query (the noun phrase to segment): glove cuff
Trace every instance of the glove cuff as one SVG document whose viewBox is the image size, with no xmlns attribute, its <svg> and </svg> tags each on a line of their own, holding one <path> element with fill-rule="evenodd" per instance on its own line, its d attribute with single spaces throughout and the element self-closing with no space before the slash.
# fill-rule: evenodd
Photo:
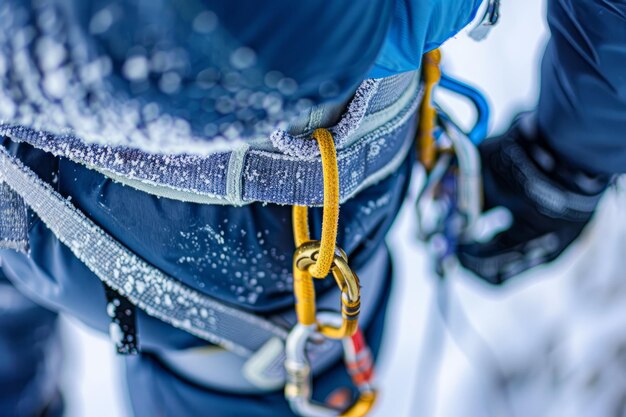
<svg viewBox="0 0 626 417">
<path fill-rule="evenodd" d="M 516 129 L 518 134 L 511 135 L 503 144 L 502 153 L 503 162 L 510 167 L 510 172 L 513 176 L 512 181 L 519 186 L 529 200 L 533 202 L 538 211 L 551 218 L 577 222 L 586 222 L 591 216 L 610 181 L 611 177 L 606 175 L 594 175 L 584 171 L 557 155 L 547 142 L 542 134 L 535 126 L 533 113 L 521 116 L 517 121 Z"/>
</svg>

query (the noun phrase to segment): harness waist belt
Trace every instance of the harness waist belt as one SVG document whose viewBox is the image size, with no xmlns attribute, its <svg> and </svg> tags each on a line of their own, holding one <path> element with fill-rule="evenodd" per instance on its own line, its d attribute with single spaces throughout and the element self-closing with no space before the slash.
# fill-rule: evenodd
<svg viewBox="0 0 626 417">
<path fill-rule="evenodd" d="M 150 315 L 240 356 L 248 358 L 247 374 L 252 385 L 260 385 L 265 389 L 280 387 L 284 380 L 284 371 L 282 367 L 284 356 L 284 341 L 287 336 L 287 330 L 273 321 L 227 305 L 176 280 L 141 259 L 90 220 L 17 159 L 0 146 L 0 179 L 32 209 L 62 243 L 102 281 Z M 324 368 L 338 356 L 330 354 L 334 350 L 341 350 L 338 343 L 327 342 L 312 345 L 309 352 L 313 366 Z M 364 299 L 375 296 L 375 286 L 371 285 L 370 296 L 363 295 Z M 362 319 L 368 320 L 367 313 Z M 272 345 L 280 348 L 270 349 Z"/>
<path fill-rule="evenodd" d="M 184 154 L 156 154 L 126 147 L 113 147 L 84 141 L 71 135 L 57 135 L 22 126 L 0 124 L 0 135 L 5 135 L 16 141 L 22 141 L 57 156 L 65 157 L 142 191 L 169 198 L 200 203 L 240 205 L 256 202 L 296 205 L 321 206 L 323 201 L 322 173 L 317 144 L 309 138 L 313 130 L 333 122 L 323 114 L 331 111 L 324 105 L 312 108 L 307 122 L 287 131 L 276 131 L 268 138 L 230 145 L 231 150 L 206 155 Z M 339 121 L 330 128 L 336 143 L 339 174 L 342 179 L 340 186 L 340 201 L 345 201 L 366 187 L 386 177 L 397 169 L 412 146 L 412 138 L 407 133 L 421 96 L 418 72 L 411 72 L 383 79 L 365 80 L 358 89 Z"/>
</svg>

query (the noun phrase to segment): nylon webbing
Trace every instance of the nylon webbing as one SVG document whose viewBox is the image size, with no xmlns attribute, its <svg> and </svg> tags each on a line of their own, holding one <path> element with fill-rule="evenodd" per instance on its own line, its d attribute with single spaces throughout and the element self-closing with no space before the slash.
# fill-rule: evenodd
<svg viewBox="0 0 626 417">
<path fill-rule="evenodd" d="M 288 333 L 285 329 L 269 320 L 226 305 L 176 280 L 141 259 L 95 224 L 21 162 L 0 146 L 0 183 L 4 183 L 18 196 L 23 197 L 23 203 L 32 209 L 60 241 L 102 281 L 149 315 L 217 345 L 240 356 L 257 358 L 256 353 L 269 342 L 277 339 L 284 343 Z M 327 369 L 340 355 L 342 345 L 333 340 L 318 344 L 311 344 L 307 351 L 314 370 Z M 270 357 L 264 356 L 263 365 L 255 371 L 259 378 L 266 383 L 270 381 L 275 386 L 285 380 L 283 363 L 285 356 L 284 349 Z M 375 307 L 385 281 L 379 272 L 371 277 L 366 273 L 368 284 L 362 291 L 363 303 Z M 324 309 L 336 309 L 336 293 L 329 293 L 329 297 L 322 297 L 319 301 L 319 306 Z M 362 317 L 364 324 L 369 322 L 375 311 L 372 307 Z M 290 322 L 291 314 L 280 317 L 280 322 Z M 382 255 L 377 252 L 376 258 Z"/>
<path fill-rule="evenodd" d="M 150 315 L 239 355 L 250 356 L 272 337 L 287 338 L 285 329 L 257 316 L 226 305 L 168 276 L 139 258 L 101 229 L 19 161 L 8 154 L 4 148 L 0 148 L 0 176 L 24 201 L 68 248 L 101 280 Z"/>
<path fill-rule="evenodd" d="M 14 192 L 8 185 L 0 181 L 0 249 L 11 249 L 23 252 L 27 252 L 29 247 L 28 236 L 28 220 L 26 208 L 21 197 Z"/>
<path fill-rule="evenodd" d="M 72 135 L 60 135 L 27 127 L 0 123 L 0 135 L 7 135 L 12 141 L 25 142 L 37 148 L 95 169 L 120 182 L 149 193 L 175 199 L 216 204 L 241 205 L 254 202 L 312 206 L 321 206 L 323 202 L 322 170 L 319 158 L 296 157 L 275 149 L 269 144 L 258 143 L 253 146 L 242 146 L 237 149 L 204 155 L 184 154 L 161 154 L 141 151 L 137 149 L 86 142 Z M 368 186 L 386 177 L 397 169 L 413 144 L 413 138 L 405 135 L 421 97 L 418 78 L 414 72 L 381 80 L 376 94 L 367 98 L 355 96 L 342 118 L 331 130 L 338 146 L 338 174 L 343 180 L 340 185 L 340 200 L 344 202 Z M 298 143 L 310 143 L 310 131 L 288 138 Z"/>
</svg>

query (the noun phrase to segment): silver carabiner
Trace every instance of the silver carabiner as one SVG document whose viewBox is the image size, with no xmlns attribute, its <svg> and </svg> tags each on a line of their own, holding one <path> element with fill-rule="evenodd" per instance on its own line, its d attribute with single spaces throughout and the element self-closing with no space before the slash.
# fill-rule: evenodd
<svg viewBox="0 0 626 417">
<path fill-rule="evenodd" d="M 462 224 L 458 224 L 459 239 L 464 240 L 471 239 L 475 224 L 481 214 L 482 202 L 481 165 L 479 154 L 475 146 L 470 140 L 452 121 L 442 118 L 441 123 L 443 131 L 441 140 L 450 143 L 450 152 L 442 153 L 440 157 L 426 179 L 425 184 L 418 195 L 417 203 L 418 217 L 418 235 L 421 240 L 428 241 L 435 235 L 443 232 L 442 228 L 453 202 L 442 201 L 436 196 L 438 188 L 444 177 L 455 161 L 456 165 L 456 194 L 454 198 L 454 210 L 462 216 Z"/>
<path fill-rule="evenodd" d="M 309 325 L 305 325 L 298 323 L 292 329 L 287 339 L 286 348 L 286 358 L 284 363 L 287 379 L 285 387 L 285 396 L 294 412 L 300 416 L 319 417 L 337 417 L 338 411 L 312 402 L 312 370 L 308 359 L 306 355 L 306 347 L 309 341 L 313 336 L 318 324 Z"/>
<path fill-rule="evenodd" d="M 307 343 L 317 334 L 317 324 L 305 325 L 297 323 L 291 331 L 287 339 L 285 352 L 286 356 L 285 365 L 287 376 L 287 382 L 285 388 L 285 396 L 295 414 L 306 417 L 361 417 L 366 415 L 371 409 L 376 398 L 376 393 L 371 384 L 372 374 L 372 369 L 371 355 L 367 347 L 359 346 L 357 342 L 361 336 L 360 332 L 354 336 L 343 339 L 344 347 L 344 359 L 360 393 L 360 398 L 345 411 L 316 403 L 312 401 L 312 370 L 306 352 Z M 343 319 L 339 313 L 333 312 L 320 312 L 317 316 L 317 323 L 322 326 L 337 327 L 341 325 Z"/>
</svg>

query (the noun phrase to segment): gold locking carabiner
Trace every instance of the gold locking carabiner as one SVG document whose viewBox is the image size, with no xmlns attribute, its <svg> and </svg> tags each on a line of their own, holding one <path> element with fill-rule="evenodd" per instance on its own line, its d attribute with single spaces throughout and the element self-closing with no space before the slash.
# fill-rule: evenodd
<svg viewBox="0 0 626 417">
<path fill-rule="evenodd" d="M 330 270 L 341 292 L 341 308 L 343 321 L 341 326 L 337 328 L 325 325 L 318 325 L 318 331 L 328 338 L 339 339 L 353 335 L 358 325 L 358 319 L 360 311 L 360 283 L 358 277 L 349 267 L 346 254 L 342 250 L 337 248 L 334 255 Z M 312 274 L 308 271 L 315 264 L 321 249 L 321 242 L 317 241 L 306 242 L 296 249 L 294 256 L 294 291 L 296 298 L 296 308 L 299 324 L 310 325 L 316 322 L 315 294 Z"/>
<path fill-rule="evenodd" d="M 437 150 L 435 142 L 434 133 L 437 116 L 437 112 L 433 104 L 434 96 L 434 91 L 441 78 L 441 71 L 440 67 L 441 59 L 441 53 L 439 49 L 436 49 L 424 54 L 422 62 L 422 77 L 424 85 L 424 90 L 419 113 L 419 122 L 417 134 L 417 142 L 420 161 L 428 173 L 432 169 L 436 161 L 437 155 Z"/>
</svg>

